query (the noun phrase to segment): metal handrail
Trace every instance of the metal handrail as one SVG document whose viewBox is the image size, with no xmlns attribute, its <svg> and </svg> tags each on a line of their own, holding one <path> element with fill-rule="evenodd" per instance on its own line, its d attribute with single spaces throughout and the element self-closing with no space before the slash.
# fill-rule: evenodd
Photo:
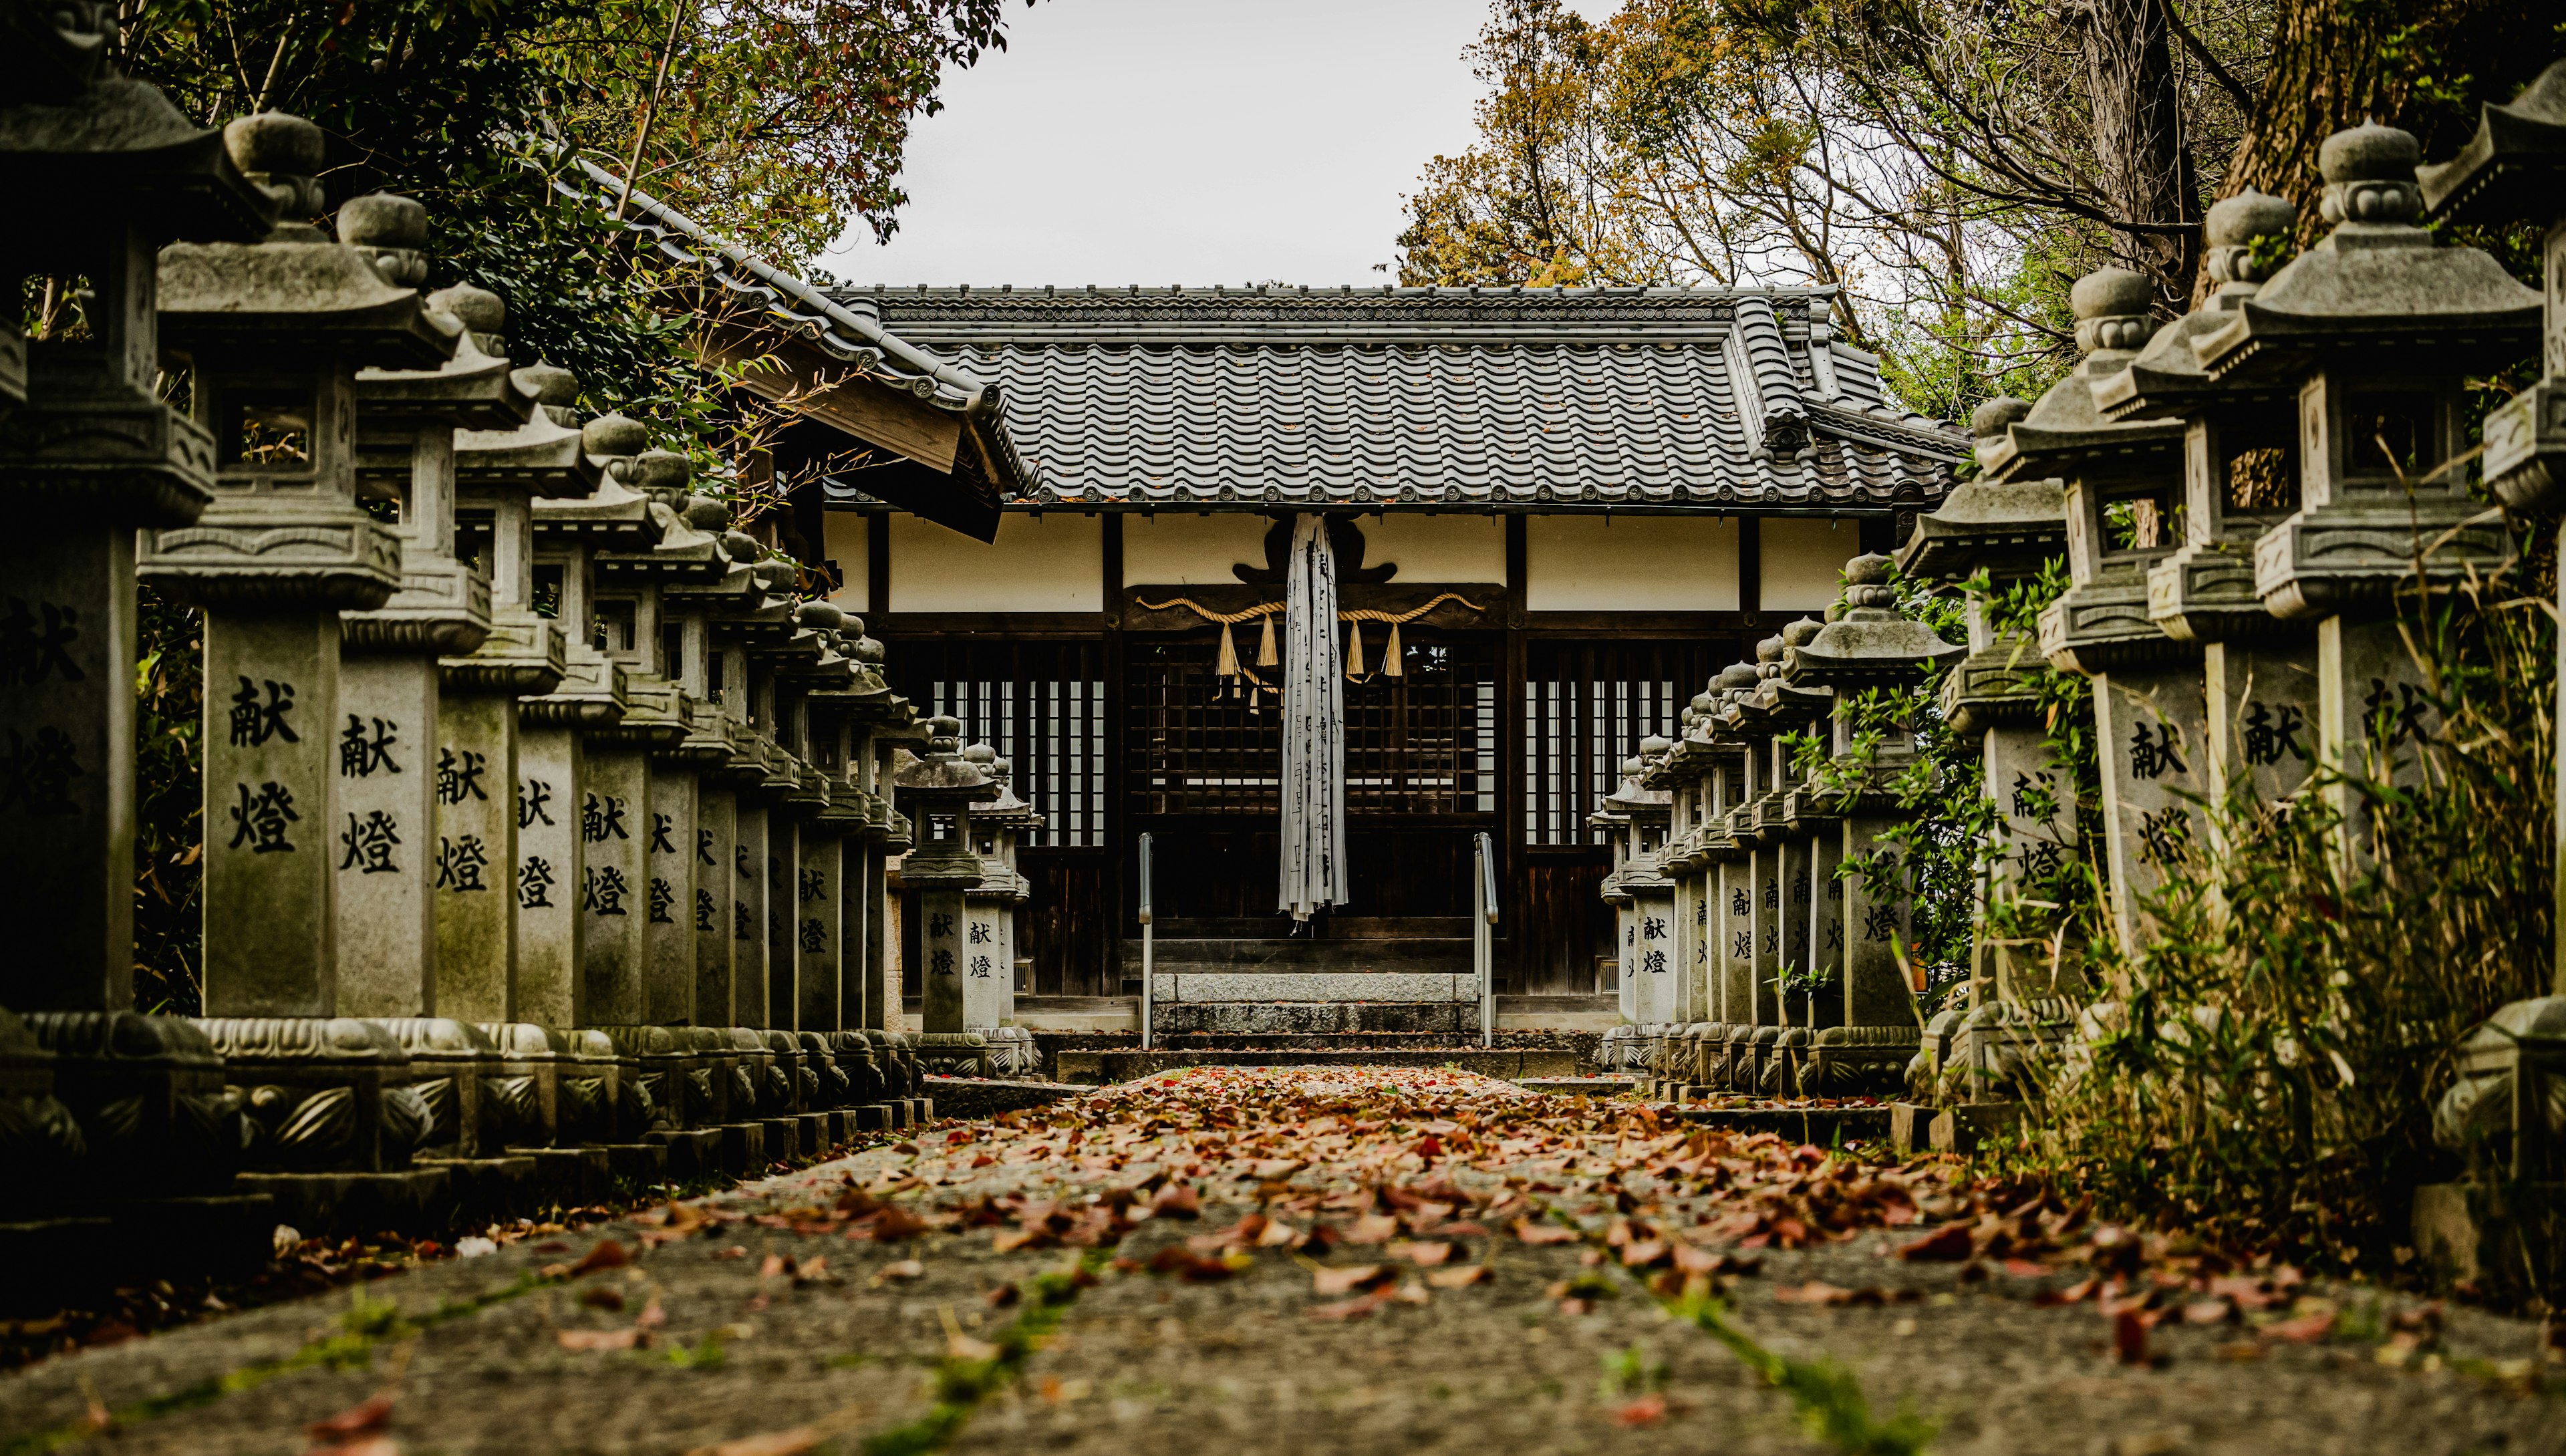
<svg viewBox="0 0 2566 1456">
<path fill-rule="evenodd" d="M 1153 835 L 1145 832 L 1139 836 L 1139 920 L 1142 928 L 1143 970 L 1140 1004 L 1140 1046 L 1145 1051 L 1151 1049 L 1153 1040 L 1154 942 L 1154 905 Z"/>
<path fill-rule="evenodd" d="M 1496 1017 L 1493 975 L 1492 930 L 1498 916 L 1493 848 L 1490 836 L 1483 832 L 1474 835 L 1474 912 L 1472 926 L 1474 968 L 1479 982 L 1480 1015 L 1483 1049 L 1492 1048 Z"/>
</svg>

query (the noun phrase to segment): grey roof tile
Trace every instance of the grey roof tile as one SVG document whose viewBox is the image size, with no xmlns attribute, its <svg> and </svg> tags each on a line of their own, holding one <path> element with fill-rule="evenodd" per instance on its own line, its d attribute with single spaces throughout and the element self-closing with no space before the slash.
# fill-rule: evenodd
<svg viewBox="0 0 2566 1456">
<path fill-rule="evenodd" d="M 1131 288 L 889 288 L 836 290 L 830 297 L 961 373 L 993 382 L 1010 434 L 1035 481 L 1026 505 L 1340 506 L 1875 509 L 1936 502 L 1967 446 L 1952 430 L 1887 402 L 1872 356 L 1828 343 L 1841 394 L 1822 396 L 1807 363 L 1810 309 L 1828 301 L 1820 290 Z"/>
</svg>

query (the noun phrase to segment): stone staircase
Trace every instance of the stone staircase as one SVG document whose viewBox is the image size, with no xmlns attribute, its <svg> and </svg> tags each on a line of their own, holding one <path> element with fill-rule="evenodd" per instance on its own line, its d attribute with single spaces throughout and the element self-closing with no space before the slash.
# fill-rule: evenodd
<svg viewBox="0 0 2566 1456">
<path fill-rule="evenodd" d="M 1330 916 L 1297 935 L 1282 917 L 1164 920 L 1157 926 L 1152 994 L 1155 1032 L 1165 1035 L 1339 1035 L 1369 1033 L 1477 1033 L 1480 990 L 1472 964 L 1468 920 L 1461 918 Z M 1124 943 L 1123 976 L 1137 986 L 1142 968 L 1139 942 Z"/>
</svg>

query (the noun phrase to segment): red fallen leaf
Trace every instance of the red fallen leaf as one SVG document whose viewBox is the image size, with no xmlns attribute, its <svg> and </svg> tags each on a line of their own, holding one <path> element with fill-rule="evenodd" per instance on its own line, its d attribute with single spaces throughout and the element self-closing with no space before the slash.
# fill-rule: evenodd
<svg viewBox="0 0 2566 1456">
<path fill-rule="evenodd" d="M 1680 1273 L 1705 1275 L 1717 1272 L 1725 1261 L 1722 1257 L 1686 1244 L 1677 1244 L 1672 1251 L 1673 1265 Z"/>
<path fill-rule="evenodd" d="M 1420 1268 L 1433 1268 L 1446 1264 L 1456 1250 L 1452 1244 L 1437 1242 L 1418 1242 L 1408 1245 L 1406 1252 L 1409 1258 Z"/>
<path fill-rule="evenodd" d="M 1438 1269 L 1426 1275 L 1426 1283 L 1436 1289 L 1458 1289 L 1484 1282 L 1491 1277 L 1491 1272 L 1484 1264 Z"/>
<path fill-rule="evenodd" d="M 642 1335 L 638 1327 L 615 1331 L 563 1330 L 557 1332 L 557 1338 L 562 1348 L 578 1351 L 622 1350 L 635 1348 Z"/>
<path fill-rule="evenodd" d="M 1372 1245 L 1385 1243 L 1399 1233 L 1399 1221 L 1394 1215 L 1370 1214 L 1357 1218 L 1344 1234 L 1344 1242 L 1355 1245 Z"/>
<path fill-rule="evenodd" d="M 622 1311 L 626 1302 L 622 1293 L 610 1286 L 601 1285 L 587 1289 L 579 1296 L 578 1303 L 582 1306 L 618 1312 Z"/>
<path fill-rule="evenodd" d="M 2149 1332 L 2151 1323 L 2144 1313 L 2136 1310 L 2123 1310 L 2114 1319 L 2113 1335 L 2115 1357 L 2120 1363 L 2134 1365 L 2146 1364 L 2149 1360 Z"/>
<path fill-rule="evenodd" d="M 1777 1287 L 1774 1292 L 1777 1302 L 1828 1306 L 1855 1303 L 1861 1293 L 1822 1281 L 1812 1280 L 1802 1285 Z"/>
<path fill-rule="evenodd" d="M 1646 1268 L 1668 1257 L 1669 1251 L 1668 1245 L 1662 1240 L 1651 1239 L 1633 1242 L 1623 1248 L 1621 1258 L 1626 1267 L 1634 1269 Z"/>
<path fill-rule="evenodd" d="M 1314 1293 L 1325 1296 L 1344 1296 L 1380 1283 L 1391 1276 L 1384 1266 L 1376 1264 L 1325 1268 L 1314 1271 Z"/>
<path fill-rule="evenodd" d="M 791 1272 L 793 1268 L 792 1263 L 787 1257 L 769 1253 L 762 1262 L 759 1273 L 759 1278 L 771 1278 Z"/>
<path fill-rule="evenodd" d="M 2264 1326 L 2257 1333 L 2260 1337 L 2299 1343 L 2319 1343 L 2329 1336 L 2338 1318 L 2334 1312 L 2322 1312 Z"/>
<path fill-rule="evenodd" d="M 1386 1289 L 1334 1304 L 1313 1307 L 1306 1312 L 1307 1318 L 1337 1321 L 1367 1318 L 1395 1298 L 1394 1291 Z"/>
<path fill-rule="evenodd" d="M 1579 1242 L 1583 1236 L 1577 1230 L 1562 1226 L 1547 1224 L 1535 1224 L 1526 1219 L 1518 1218 L 1512 1226 L 1518 1238 L 1525 1245 L 1544 1246 Z"/>
<path fill-rule="evenodd" d="M 1155 1196 L 1150 1205 L 1151 1216 L 1184 1219 L 1199 1218 L 1201 1209 L 1199 1194 L 1191 1183 L 1171 1181 Z"/>
<path fill-rule="evenodd" d="M 1000 1230 L 993 1234 L 992 1247 L 995 1253 L 1008 1253 L 1031 1247 L 1042 1247 L 1058 1242 L 1057 1237 L 1044 1227 L 1035 1226 L 1006 1230 Z"/>
<path fill-rule="evenodd" d="M 1898 1257 L 1909 1262 L 1956 1262 L 1968 1259 L 1974 1252 L 1974 1242 L 1969 1227 L 1962 1224 L 1951 1224 L 1930 1234 L 1898 1247 Z"/>
<path fill-rule="evenodd" d="M 689 1451 L 685 1456 L 800 1456 L 817 1448 L 828 1437 L 826 1432 L 807 1427 L 799 1427 L 789 1430 L 742 1437 Z"/>
<path fill-rule="evenodd" d="M 1278 1181 L 1289 1177 L 1305 1165 L 1303 1160 L 1279 1158 L 1255 1159 L 1250 1169 L 1259 1181 Z"/>
<path fill-rule="evenodd" d="M 898 1204 L 889 1204 L 868 1217 L 851 1223 L 845 1236 L 850 1239 L 871 1239 L 877 1242 L 893 1242 L 912 1237 L 927 1230 L 930 1226 L 926 1220 Z"/>
<path fill-rule="evenodd" d="M 1625 1427 L 1642 1427 L 1653 1426 L 1665 1420 L 1668 1412 L 1667 1398 L 1661 1393 L 1651 1393 L 1629 1402 L 1618 1409 L 1614 1416 L 1615 1423 Z"/>
<path fill-rule="evenodd" d="M 2236 1308 L 2224 1299 L 2190 1301 L 2181 1307 L 2182 1322 L 2189 1325 L 2210 1325 L 2228 1323 L 2234 1316 Z"/>
<path fill-rule="evenodd" d="M 317 1441 L 344 1442 L 355 1437 L 381 1432 L 387 1429 L 393 1409 L 393 1398 L 388 1392 L 381 1392 L 337 1415 L 307 1425 L 306 1432 Z"/>
<path fill-rule="evenodd" d="M 748 1251 L 743 1246 L 733 1245 L 712 1255 L 715 1260 L 732 1260 L 746 1257 Z"/>
<path fill-rule="evenodd" d="M 569 1271 L 570 1277 L 574 1278 L 599 1270 L 628 1266 L 633 1263 L 630 1252 L 616 1240 L 608 1238 L 603 1240 Z"/>
<path fill-rule="evenodd" d="M 2048 1266 L 2035 1261 L 2018 1258 L 2008 1258 L 2001 1261 L 2001 1266 L 2007 1274 L 2022 1278 L 2035 1278 L 2045 1276 L 2049 1271 Z"/>
<path fill-rule="evenodd" d="M 666 1317 L 661 1303 L 655 1296 L 646 1305 L 637 1318 L 637 1328 L 645 1330 L 658 1328 L 665 1325 Z"/>
</svg>

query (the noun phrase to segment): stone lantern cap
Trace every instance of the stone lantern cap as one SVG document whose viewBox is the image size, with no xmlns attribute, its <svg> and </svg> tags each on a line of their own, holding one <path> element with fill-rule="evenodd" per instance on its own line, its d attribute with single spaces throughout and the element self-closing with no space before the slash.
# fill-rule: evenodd
<svg viewBox="0 0 2566 1456">
<path fill-rule="evenodd" d="M 230 360 L 269 361 L 303 368 L 325 367 L 324 359 L 389 367 L 434 368 L 451 359 L 464 332 L 459 320 L 428 310 L 415 289 L 386 277 L 387 260 L 412 254 L 425 239 L 425 210 L 407 198 L 379 194 L 351 200 L 343 209 L 343 242 L 287 235 L 256 243 L 176 243 L 162 250 L 158 268 L 159 342 L 169 351 L 191 357 L 208 351 Z M 300 119 L 268 114 L 232 121 L 223 134 L 234 163 L 245 173 L 272 173 L 305 184 L 319 155 L 318 128 Z"/>
<path fill-rule="evenodd" d="M 458 486 L 482 494 L 510 494 L 564 499 L 591 495 L 604 478 L 604 465 L 591 457 L 583 446 L 583 430 L 561 418 L 578 398 L 579 382 L 569 371 L 543 363 L 511 370 L 512 380 L 534 397 L 539 405 L 522 424 L 504 430 L 459 430 L 455 443 Z"/>
<path fill-rule="evenodd" d="M 668 526 L 676 524 L 674 514 L 661 507 L 654 513 L 654 503 L 625 483 L 647 433 L 642 424 L 626 416 L 610 412 L 587 422 L 580 431 L 582 446 L 599 470 L 600 482 L 585 496 L 563 497 L 539 496 L 531 502 L 536 540 L 556 548 L 580 542 L 602 551 L 642 552 L 656 547 Z"/>
<path fill-rule="evenodd" d="M 961 752 L 959 719 L 938 715 L 926 723 L 928 734 L 921 753 L 908 757 L 894 774 L 894 789 L 906 806 L 928 812 L 947 812 L 970 805 L 995 802 L 1003 792 L 980 765 L 965 758 Z"/>
<path fill-rule="evenodd" d="M 2277 265 L 2256 259 L 2254 245 L 2260 239 L 2289 239 L 2295 231 L 2296 209 L 2284 200 L 2251 189 L 2212 205 L 2204 222 L 2205 264 L 2218 285 L 2201 307 L 2161 327 L 2126 368 L 2097 379 L 2094 388 L 2097 404 L 2113 420 L 2180 418 L 2213 407 L 2271 403 L 2294 395 L 2292 386 L 2243 380 L 2214 382 L 2194 347 L 2200 338 L 2224 328 L 2277 270 Z"/>
<path fill-rule="evenodd" d="M 2183 433 L 2180 424 L 2117 422 L 2105 416 L 2096 401 L 2096 387 L 2135 361 L 2137 348 L 2147 339 L 2152 290 L 2144 276 L 2108 266 L 2080 278 L 2070 291 L 2081 360 L 2017 420 L 2006 425 L 2004 437 L 1977 454 L 1987 478 L 2001 480 L 2028 478 L 2053 469 L 2106 460 L 2123 469 L 2159 455 L 2170 463 L 2179 451 Z"/>
<path fill-rule="evenodd" d="M 413 426 L 445 421 L 460 429 L 506 431 L 522 427 L 534 417 L 538 401 L 533 386 L 511 369 L 505 358 L 485 352 L 485 346 L 500 342 L 497 331 L 504 320 L 504 306 L 496 296 L 464 284 L 428 296 L 432 318 L 450 319 L 462 329 L 452 358 L 436 367 L 425 369 L 363 368 L 356 375 L 361 431 L 386 424 Z"/>
<path fill-rule="evenodd" d="M 1959 583 L 1983 569 L 1995 580 L 2016 580 L 2036 574 L 2045 562 L 2064 553 L 2066 545 L 2064 482 L 2054 478 L 1990 479 L 1983 475 L 1958 484 L 1935 511 L 1921 516 L 1908 543 L 1896 557 L 1902 573 Z M 1982 402 L 1971 414 L 1976 448 L 1988 451 L 2005 442 L 2012 424 L 2026 416 L 2032 405 L 2009 395 Z"/>
<path fill-rule="evenodd" d="M 139 223 L 156 238 L 248 243 L 265 236 L 275 222 L 279 199 L 236 166 L 222 132 L 196 126 L 155 88 L 119 74 L 111 60 L 119 47 L 113 21 L 97 5 L 9 6 L 12 72 L 21 91 L 0 108 L 0 185 L 9 195 L 40 200 L 60 218 L 121 219 Z M 86 244 L 80 229 L 39 224 L 12 229 L 5 250 L 40 272 L 74 261 Z M 319 170 L 318 128 L 303 173 Z"/>
<path fill-rule="evenodd" d="M 2381 363 L 2421 370 L 2502 364 L 2531 354 L 2538 346 L 2541 296 L 2514 280 L 2491 256 L 2477 249 L 2444 246 L 2419 223 L 2424 197 L 2415 177 L 2420 145 L 2406 130 L 2372 124 L 2337 132 L 2320 147 L 2320 168 L 2325 177 L 2324 215 L 2336 224 L 2329 235 L 2277 273 L 2219 329 L 2196 337 L 2193 348 L 2214 380 L 2303 373 L 2331 357 L 2364 351 Z"/>
<path fill-rule="evenodd" d="M 1754 664 L 1736 664 L 1755 674 L 1754 680 L 1724 694 L 1724 703 L 1719 713 L 1719 721 L 1732 738 L 1751 743 L 1768 737 L 1778 729 L 1767 721 L 1766 709 L 1757 696 L 1767 666 L 1777 666 L 1783 659 L 1785 644 L 1778 633 L 1756 643 Z M 1736 671 L 1735 667 L 1723 671 L 1723 678 Z"/>
<path fill-rule="evenodd" d="M 2509 104 L 2483 104 L 2478 131 L 2451 161 L 2417 169 L 2428 219 L 2498 224 L 2522 219 L 2547 224 L 2566 214 L 2566 59 L 2551 64 Z"/>
<path fill-rule="evenodd" d="M 1781 678 L 1794 686 L 1824 686 L 1842 693 L 1874 687 L 1896 687 L 1919 681 L 1932 668 L 1958 661 L 1966 649 L 1943 641 L 1925 624 L 1909 619 L 1897 608 L 1895 591 L 1887 584 L 1894 565 L 1886 555 L 1869 554 L 1849 562 L 1844 607 L 1803 644 L 1790 646 Z"/>
<path fill-rule="evenodd" d="M 1599 801 L 1599 808 L 1616 815 L 1616 822 L 1645 824 L 1663 822 L 1670 813 L 1671 795 L 1666 791 L 1648 788 L 1643 781 L 1651 754 L 1647 751 L 1650 745 L 1657 745 L 1661 754 L 1668 745 L 1668 740 L 1654 736 L 1643 740 L 1641 754 L 1625 760 L 1620 766 L 1620 782 L 1615 791 Z"/>
<path fill-rule="evenodd" d="M 979 764 L 999 790 L 999 797 L 974 812 L 974 823 L 994 826 L 1019 833 L 1042 826 L 1043 818 L 1031 805 L 1016 794 L 1012 786 L 1012 761 L 998 755 L 988 744 L 972 744 L 966 751 L 966 757 Z"/>
<path fill-rule="evenodd" d="M 1833 707 L 1833 691 L 1795 681 L 1787 674 L 1792 652 L 1817 639 L 1826 624 L 1805 616 L 1786 625 L 1778 637 L 1783 649 L 1778 659 L 1761 669 L 1752 700 L 1775 731 L 1786 731 L 1828 716 Z"/>
</svg>

